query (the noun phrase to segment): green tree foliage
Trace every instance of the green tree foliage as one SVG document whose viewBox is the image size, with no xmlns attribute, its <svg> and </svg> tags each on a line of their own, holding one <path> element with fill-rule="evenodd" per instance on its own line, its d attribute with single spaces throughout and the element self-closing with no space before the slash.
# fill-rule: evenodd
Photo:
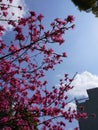
<svg viewBox="0 0 98 130">
<path fill-rule="evenodd" d="M 73 3 L 77 6 L 80 11 L 92 12 L 97 18 L 98 16 L 98 0 L 72 0 Z"/>
</svg>

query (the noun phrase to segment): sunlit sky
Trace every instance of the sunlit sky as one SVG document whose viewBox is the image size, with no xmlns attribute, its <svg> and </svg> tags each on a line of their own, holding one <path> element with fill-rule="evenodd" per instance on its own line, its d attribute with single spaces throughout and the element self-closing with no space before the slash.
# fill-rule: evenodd
<svg viewBox="0 0 98 130">
<path fill-rule="evenodd" d="M 38 13 L 42 13 L 44 16 L 45 17 L 43 22 L 46 27 L 49 27 L 49 23 L 51 23 L 51 21 L 57 17 L 64 19 L 67 15 L 74 15 L 75 19 L 75 25 L 76 25 L 74 30 L 67 31 L 64 36 L 65 40 L 65 44 L 63 45 L 62 50 L 67 52 L 68 57 L 64 61 L 62 65 L 55 67 L 57 68 L 55 72 L 52 73 L 53 77 L 50 76 L 50 73 L 47 77 L 51 78 L 51 82 L 54 83 L 56 82 L 58 78 L 63 77 L 63 74 L 66 73 L 70 74 L 70 76 L 73 76 L 77 71 L 78 73 L 78 74 L 74 83 L 76 86 L 75 91 L 72 92 L 74 96 L 77 96 L 82 95 L 82 91 L 83 93 L 83 95 L 86 96 L 86 89 L 98 86 L 98 18 L 95 17 L 92 13 L 80 12 L 77 8 L 71 1 L 72 0 L 61 0 L 63 1 L 57 0 L 42 0 L 44 1 L 38 0 L 34 1 L 30 0 L 29 1 L 25 1 L 28 8 L 32 9 Z M 75 92 L 77 89 L 77 95 Z M 85 91 L 85 95 L 84 95 L 84 91 Z M 81 90 L 81 94 L 80 93 Z"/>
<path fill-rule="evenodd" d="M 38 15 L 39 14 L 41 13 L 44 15 L 44 19 L 43 22 L 46 28 L 49 29 L 49 23 L 51 23 L 54 19 L 58 17 L 63 19 L 69 15 L 73 15 L 75 18 L 75 22 L 74 22 L 76 26 L 75 26 L 74 30 L 67 31 L 64 36 L 65 40 L 65 42 L 63 46 L 60 51 L 66 51 L 66 52 L 68 56 L 61 65 L 56 66 L 56 70 L 51 74 L 51 73 L 47 73 L 47 78 L 50 82 L 52 84 L 58 84 L 57 82 L 59 78 L 62 78 L 64 73 L 68 73 L 71 77 L 72 76 L 77 72 L 78 72 L 78 75 L 77 75 L 73 84 L 76 87 L 69 93 L 70 95 L 70 97 L 74 98 L 75 97 L 79 98 L 81 96 L 86 96 L 87 98 L 86 89 L 87 89 L 95 87 L 98 87 L 98 18 L 97 18 L 91 13 L 80 12 L 77 8 L 70 0 L 24 0 L 25 7 L 23 11 L 24 11 L 21 15 L 25 14 L 29 8 L 30 9 L 36 11 Z M 18 2 L 14 3 L 16 4 L 20 3 L 20 1 L 22 0 L 13 0 Z M 21 4 L 23 4 L 22 1 Z M 71 130 L 71 129 L 72 128 L 68 129 Z"/>
</svg>

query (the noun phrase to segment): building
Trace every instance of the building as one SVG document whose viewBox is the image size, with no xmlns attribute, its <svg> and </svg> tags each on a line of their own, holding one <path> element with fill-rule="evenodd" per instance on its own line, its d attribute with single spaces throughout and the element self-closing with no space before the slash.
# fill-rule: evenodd
<svg viewBox="0 0 98 130">
<path fill-rule="evenodd" d="M 88 96 L 88 97 L 90 97 L 83 102 L 78 101 L 80 100 L 76 100 L 77 107 L 77 111 L 83 113 L 87 113 L 88 114 L 88 118 L 82 119 L 84 118 L 79 119 L 79 126 L 80 130 L 98 130 L 98 88 L 93 88 L 95 89 L 91 89 L 87 90 Z"/>
</svg>

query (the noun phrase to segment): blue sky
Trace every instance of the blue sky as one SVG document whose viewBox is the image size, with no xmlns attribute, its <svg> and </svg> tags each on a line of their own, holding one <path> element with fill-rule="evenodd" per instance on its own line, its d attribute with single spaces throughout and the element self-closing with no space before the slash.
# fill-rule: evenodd
<svg viewBox="0 0 98 130">
<path fill-rule="evenodd" d="M 78 72 L 78 74 L 73 84 L 75 87 L 69 94 L 71 99 L 72 98 L 76 97 L 79 98 L 82 96 L 86 96 L 87 98 L 86 89 L 88 89 L 94 87 L 98 87 L 98 40 L 98 18 L 97 18 L 92 14 L 90 13 L 80 12 L 77 8 L 71 1 L 71 0 L 31 0 L 24 0 L 24 2 L 19 2 L 22 0 L 14 0 L 16 5 L 21 4 L 24 6 L 22 14 L 19 14 L 21 13 L 17 11 L 16 14 L 24 15 L 28 9 L 34 10 L 38 14 L 42 13 L 43 14 L 45 18 L 44 18 L 43 22 L 47 29 L 49 29 L 49 22 L 50 24 L 53 20 L 54 19 L 58 17 L 63 19 L 69 15 L 74 15 L 75 19 L 75 22 L 74 22 L 76 26 L 74 30 L 67 31 L 64 36 L 65 40 L 65 42 L 61 49 L 58 51 L 66 51 L 68 58 L 64 60 L 64 62 L 60 65 L 56 66 L 56 70 L 53 72 L 49 71 L 51 72 L 47 73 L 47 78 L 51 83 L 52 84 L 58 84 L 58 82 L 57 82 L 59 78 L 62 78 L 64 73 L 68 73 L 71 77 L 72 76 L 77 72 Z M 72 128 L 68 129 L 71 130 L 71 129 Z"/>
<path fill-rule="evenodd" d="M 92 79 L 93 83 L 91 84 L 93 88 L 98 86 L 98 79 L 95 81 L 94 77 L 97 77 L 98 75 L 97 67 L 98 63 L 98 18 L 97 18 L 91 13 L 80 12 L 77 8 L 71 1 L 72 0 L 61 0 L 63 1 L 57 0 L 42 0 L 44 1 L 38 0 L 34 1 L 30 0 L 29 1 L 25 0 L 27 7 L 35 11 L 39 14 L 40 13 L 42 13 L 44 16 L 45 17 L 43 22 L 46 27 L 48 28 L 50 22 L 57 17 L 64 19 L 67 15 L 74 15 L 75 19 L 75 22 L 74 22 L 76 26 L 74 30 L 71 30 L 66 32 L 64 37 L 65 39 L 65 43 L 60 51 L 62 50 L 67 52 L 68 58 L 64 60 L 63 64 L 59 66 L 55 67 L 57 68 L 57 71 L 53 72 L 53 76 L 51 79 L 53 83 L 56 81 L 56 76 L 58 77 L 63 75 L 63 73 L 69 73 L 71 76 L 75 74 L 75 72 L 78 72 L 78 78 L 79 76 L 82 81 L 81 76 L 84 77 L 83 81 L 87 78 Z M 85 89 L 91 88 L 92 87 L 86 86 Z M 78 80 L 79 84 L 77 84 L 81 86 L 80 83 Z M 49 77 L 51 76 L 49 75 L 48 75 Z M 88 84 L 88 79 L 87 82 Z"/>
<path fill-rule="evenodd" d="M 31 1 L 31 3 L 29 7 L 39 13 L 42 13 L 45 17 L 44 21 L 46 26 L 49 26 L 49 22 L 50 24 L 52 20 L 57 17 L 64 18 L 69 14 L 74 15 L 75 19 L 75 22 L 76 26 L 74 30 L 66 32 L 65 37 L 65 41 L 64 48 L 68 55 L 64 68 L 66 72 L 67 71 L 72 74 L 76 72 L 77 71 L 80 73 L 86 70 L 92 73 L 97 74 L 98 74 L 97 69 L 98 59 L 97 55 L 98 53 L 97 48 L 98 50 L 98 43 L 97 45 L 98 39 L 97 33 L 98 29 L 98 19 L 94 17 L 94 15 L 83 12 L 80 13 L 71 1 L 67 0 L 66 1 L 64 0 L 60 1 L 58 0 L 50 1 L 52 0 L 42 1 L 37 0 L 33 2 L 32 0 Z"/>
<path fill-rule="evenodd" d="M 97 34 L 98 28 L 98 18 L 94 18 L 96 17 L 94 15 L 90 13 L 80 12 L 77 8 L 71 1 L 72 0 L 61 0 L 63 1 L 57 0 L 41 0 L 34 0 L 36 1 L 29 0 L 29 2 L 26 0 L 23 1 L 25 2 L 20 2 L 20 0 L 17 0 L 13 3 L 16 4 L 21 4 L 25 3 L 24 13 L 23 11 L 21 15 L 26 13 L 25 12 L 29 9 L 31 9 L 37 12 L 37 14 L 43 13 L 41 14 L 43 14 L 45 18 L 44 18 L 43 22 L 46 28 L 49 28 L 49 23 L 50 23 L 57 17 L 59 17 L 63 19 L 69 15 L 74 15 L 75 19 L 75 22 L 74 22 L 76 26 L 74 30 L 67 31 L 64 37 L 65 39 L 65 43 L 62 48 L 62 50 L 66 51 L 68 56 L 68 58 L 67 58 L 61 68 L 60 66 L 58 70 L 58 74 L 61 73 L 61 75 L 64 71 L 67 72 L 72 75 L 76 72 L 81 73 L 85 71 L 87 71 L 93 74 L 94 74 L 98 75 L 97 67 L 98 61 L 98 38 Z M 19 14 L 21 13 L 17 11 L 15 14 Z"/>
</svg>

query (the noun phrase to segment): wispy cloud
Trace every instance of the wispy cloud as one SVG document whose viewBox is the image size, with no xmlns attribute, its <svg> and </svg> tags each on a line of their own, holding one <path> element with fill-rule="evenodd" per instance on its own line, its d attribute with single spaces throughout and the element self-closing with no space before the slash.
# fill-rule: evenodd
<svg viewBox="0 0 98 130">
<path fill-rule="evenodd" d="M 0 4 L 4 4 L 13 5 L 7 10 L 8 12 L 8 14 L 6 18 L 8 20 L 12 19 L 13 20 L 17 20 L 18 17 L 23 17 L 25 15 L 26 11 L 26 6 L 24 0 L 13 0 L 12 4 L 11 2 L 10 4 L 8 0 L 3 0 L 3 2 L 0 2 Z M 2 25 L 7 29 L 11 29 L 11 26 L 8 25 L 7 22 L 3 21 L 0 21 L 0 25 Z M 18 8 L 15 7 L 19 7 L 17 6 L 22 6 L 22 10 L 21 10 Z M 4 16 L 0 17 L 3 18 L 3 17 Z M 11 15 L 14 14 L 13 16 Z M 13 6 L 14 6 L 14 7 L 13 8 Z"/>
<path fill-rule="evenodd" d="M 77 74 L 77 75 L 74 81 L 73 82 L 74 87 L 69 93 L 70 96 L 77 97 L 88 97 L 86 90 L 89 89 L 93 88 L 98 87 L 98 76 L 91 73 L 87 71 L 84 72 L 80 74 Z"/>
</svg>

